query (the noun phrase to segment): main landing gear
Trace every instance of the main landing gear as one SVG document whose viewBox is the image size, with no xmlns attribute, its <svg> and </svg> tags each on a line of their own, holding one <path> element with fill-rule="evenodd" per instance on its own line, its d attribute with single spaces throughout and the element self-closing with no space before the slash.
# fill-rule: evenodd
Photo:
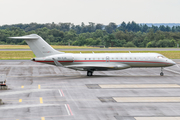
<svg viewBox="0 0 180 120">
<path fill-rule="evenodd" d="M 163 69 L 163 67 L 161 67 L 161 71 L 160 76 L 164 76 Z"/>
<path fill-rule="evenodd" d="M 87 71 L 87 76 L 92 76 L 93 75 L 93 71 Z"/>
</svg>

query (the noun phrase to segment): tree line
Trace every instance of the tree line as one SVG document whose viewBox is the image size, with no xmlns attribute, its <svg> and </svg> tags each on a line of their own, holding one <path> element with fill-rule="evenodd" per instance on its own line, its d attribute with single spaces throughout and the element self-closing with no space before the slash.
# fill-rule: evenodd
<svg viewBox="0 0 180 120">
<path fill-rule="evenodd" d="M 180 44 L 180 26 L 175 26 L 171 27 L 162 25 L 158 27 L 159 26 L 155 26 L 149 27 L 145 24 L 138 24 L 133 21 L 127 23 L 123 22 L 119 25 L 115 25 L 117 24 L 111 22 L 107 25 L 100 24 L 96 24 L 91 22 L 90 21 L 88 26 L 83 23 L 80 25 L 75 25 L 71 23 L 62 23 L 54 24 L 56 23 L 38 24 L 36 23 L 24 24 L 6 25 L 0 26 L 0 44 L 19 44 L 21 45 L 26 44 L 25 41 L 8 39 L 7 37 L 12 36 L 20 36 L 30 34 L 37 34 L 39 35 L 46 40 L 49 44 L 54 45 L 68 45 L 69 42 L 71 45 L 80 46 L 98 46 L 103 45 L 107 47 L 175 47 L 179 42 Z"/>
</svg>

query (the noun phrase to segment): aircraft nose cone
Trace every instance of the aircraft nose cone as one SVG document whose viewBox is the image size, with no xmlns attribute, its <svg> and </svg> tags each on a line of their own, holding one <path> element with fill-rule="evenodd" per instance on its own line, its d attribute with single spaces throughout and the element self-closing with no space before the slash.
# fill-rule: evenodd
<svg viewBox="0 0 180 120">
<path fill-rule="evenodd" d="M 173 60 L 173 65 L 177 65 L 176 64 Z"/>
<path fill-rule="evenodd" d="M 170 63 L 172 65 L 176 65 L 176 63 L 175 62 L 171 60 Z"/>
</svg>

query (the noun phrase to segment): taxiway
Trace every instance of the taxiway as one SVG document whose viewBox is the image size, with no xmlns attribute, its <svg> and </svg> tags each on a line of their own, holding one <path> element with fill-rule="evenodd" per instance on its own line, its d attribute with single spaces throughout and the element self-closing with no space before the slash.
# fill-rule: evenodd
<svg viewBox="0 0 180 120">
<path fill-rule="evenodd" d="M 0 120 L 77 120 L 159 120 L 165 118 L 168 120 L 175 120 L 180 119 L 180 60 L 174 60 L 177 64 L 177 66 L 168 67 L 164 69 L 165 76 L 159 76 L 160 68 L 136 68 L 117 71 L 105 71 L 94 72 L 94 76 L 88 77 L 84 71 L 76 71 L 65 68 L 56 67 L 50 65 L 46 65 L 25 60 L 21 61 L 16 60 L 16 61 L 11 60 L 9 61 L 4 60 L 0 62 L 0 74 L 7 74 L 7 84 L 10 90 L 0 90 L 0 98 L 5 103 L 0 106 Z"/>
</svg>

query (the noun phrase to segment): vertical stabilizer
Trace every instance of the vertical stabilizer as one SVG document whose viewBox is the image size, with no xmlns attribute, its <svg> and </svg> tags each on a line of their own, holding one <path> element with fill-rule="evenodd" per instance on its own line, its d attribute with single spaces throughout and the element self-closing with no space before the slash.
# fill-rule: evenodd
<svg viewBox="0 0 180 120">
<path fill-rule="evenodd" d="M 65 52 L 60 52 L 54 49 L 45 41 L 39 36 L 35 34 L 31 34 L 31 35 L 22 36 L 18 37 L 10 37 L 8 38 L 15 39 L 24 39 L 31 49 L 36 56 L 37 57 L 44 57 L 57 54 L 61 54 Z"/>
</svg>

